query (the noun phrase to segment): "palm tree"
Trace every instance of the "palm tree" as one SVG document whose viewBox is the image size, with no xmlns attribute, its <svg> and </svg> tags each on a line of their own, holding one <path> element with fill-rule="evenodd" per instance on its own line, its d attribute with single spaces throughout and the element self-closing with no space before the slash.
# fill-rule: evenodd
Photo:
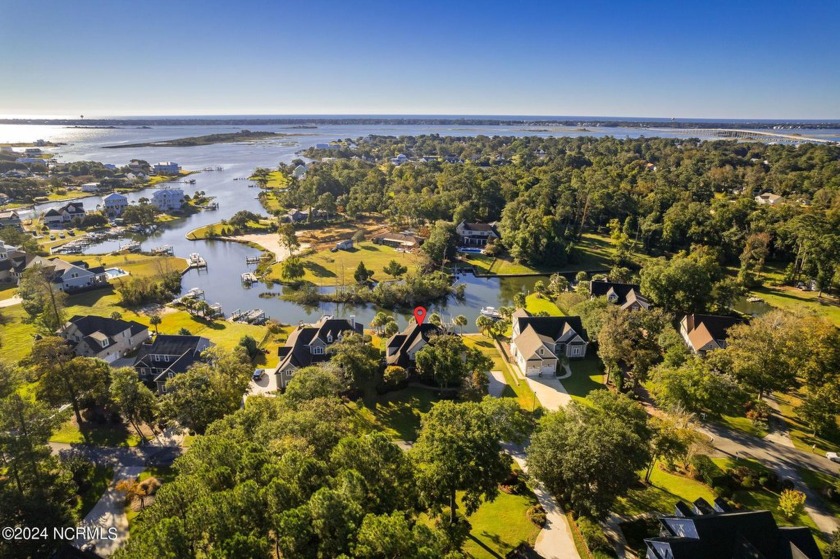
<svg viewBox="0 0 840 559">
<path fill-rule="evenodd" d="M 386 325 L 389 320 L 394 320 L 391 316 L 384 312 L 378 312 L 374 317 L 370 324 L 370 325 L 377 333 L 377 334 L 381 332 L 383 327 Z"/>
<path fill-rule="evenodd" d="M 432 324 L 436 326 L 441 326 L 442 324 L 442 319 L 439 313 L 435 312 L 433 312 L 428 316 L 428 320 L 430 324 Z"/>
<path fill-rule="evenodd" d="M 158 327 L 162 322 L 161 318 L 159 315 L 155 314 L 151 316 L 150 321 L 150 325 L 154 326 L 155 330 L 155 334 L 158 335 Z"/>
<path fill-rule="evenodd" d="M 489 332 L 492 327 L 494 321 L 490 318 L 483 315 L 479 315 L 476 320 L 476 325 L 480 332 L 485 335 Z"/>
<path fill-rule="evenodd" d="M 453 322 L 455 325 L 459 326 L 459 334 L 463 333 L 462 332 L 462 327 L 466 325 L 468 322 L 466 316 L 462 315 L 456 315 L 458 316 L 454 317 Z"/>
</svg>

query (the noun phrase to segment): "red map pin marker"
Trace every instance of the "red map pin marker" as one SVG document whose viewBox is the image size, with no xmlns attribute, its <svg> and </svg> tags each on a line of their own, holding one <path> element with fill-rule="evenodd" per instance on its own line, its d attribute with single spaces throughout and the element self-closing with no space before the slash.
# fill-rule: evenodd
<svg viewBox="0 0 840 559">
<path fill-rule="evenodd" d="M 421 306 L 419 306 L 414 309 L 414 316 L 417 324 L 421 326 L 427 314 L 427 310 Z"/>
</svg>

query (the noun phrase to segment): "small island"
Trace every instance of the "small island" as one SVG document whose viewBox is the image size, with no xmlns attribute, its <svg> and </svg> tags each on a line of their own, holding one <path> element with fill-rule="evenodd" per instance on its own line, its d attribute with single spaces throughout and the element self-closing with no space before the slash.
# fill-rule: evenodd
<svg viewBox="0 0 840 559">
<path fill-rule="evenodd" d="M 235 143 L 260 140 L 279 137 L 286 137 L 292 135 L 281 133 L 264 131 L 258 132 L 246 130 L 232 133 L 211 134 L 207 135 L 159 141 L 105 146 L 106 149 L 134 148 L 143 147 L 187 147 L 200 146 L 223 143 Z"/>
</svg>

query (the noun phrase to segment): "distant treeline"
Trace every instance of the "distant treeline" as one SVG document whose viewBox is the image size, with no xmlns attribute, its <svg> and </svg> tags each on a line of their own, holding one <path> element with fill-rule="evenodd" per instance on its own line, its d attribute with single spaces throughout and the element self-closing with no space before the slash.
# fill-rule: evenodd
<svg viewBox="0 0 840 559">
<path fill-rule="evenodd" d="M 686 119 L 662 120 L 577 118 L 522 118 L 406 116 L 400 117 L 359 116 L 355 117 L 324 117 L 218 118 L 214 117 L 125 119 L 0 119 L 0 124 L 49 125 L 96 127 L 138 127 L 142 126 L 219 125 L 249 126 L 264 125 L 465 125 L 496 126 L 520 125 L 525 126 L 615 127 L 638 128 L 685 128 L 768 129 L 781 126 L 787 129 L 834 129 L 840 127 L 840 122 L 828 120 L 823 121 L 749 120 L 698 121 Z"/>
<path fill-rule="evenodd" d="M 233 133 L 225 133 L 158 141 L 127 144 L 122 144 L 105 146 L 106 149 L 130 148 L 145 147 L 186 147 L 224 143 L 228 143 L 250 141 L 289 135 L 279 133 L 262 131 L 258 132 L 254 132 L 247 130 Z"/>
</svg>

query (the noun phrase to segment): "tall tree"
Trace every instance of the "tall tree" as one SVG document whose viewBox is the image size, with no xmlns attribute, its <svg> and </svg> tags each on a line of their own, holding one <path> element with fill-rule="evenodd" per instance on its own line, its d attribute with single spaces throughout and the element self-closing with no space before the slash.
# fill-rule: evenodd
<svg viewBox="0 0 840 559">
<path fill-rule="evenodd" d="M 140 427 L 143 423 L 150 424 L 156 419 L 158 403 L 154 394 L 139 379 L 135 370 L 129 367 L 121 367 L 113 370 L 111 374 L 110 396 L 112 401 L 124 419 L 128 421 L 142 439 L 147 440 Z"/>
<path fill-rule="evenodd" d="M 57 288 L 52 280 L 52 268 L 46 266 L 34 265 L 23 272 L 18 287 L 18 293 L 22 300 L 22 305 L 31 320 L 42 334 L 52 335 L 66 323 L 65 317 L 64 306 L 67 297 L 65 293 Z"/>
<path fill-rule="evenodd" d="M 370 339 L 360 334 L 344 334 L 341 339 L 328 347 L 328 351 L 331 355 L 331 362 L 340 368 L 348 382 L 352 382 L 358 387 L 368 379 L 374 378 L 379 366 L 379 351 L 370 344 Z"/>
</svg>

